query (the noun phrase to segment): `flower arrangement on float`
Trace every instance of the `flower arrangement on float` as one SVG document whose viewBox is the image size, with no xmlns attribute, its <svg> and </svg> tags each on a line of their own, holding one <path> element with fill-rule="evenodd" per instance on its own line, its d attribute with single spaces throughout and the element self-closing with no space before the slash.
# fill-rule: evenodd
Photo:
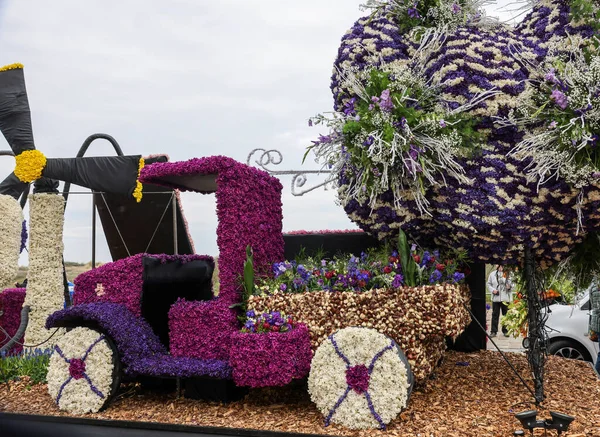
<svg viewBox="0 0 600 437">
<path fill-rule="evenodd" d="M 436 249 L 432 251 L 419 248 L 413 244 L 410 250 L 410 257 L 414 262 L 412 271 L 409 267 L 403 270 L 401 258 L 398 251 L 385 247 L 364 252 L 357 256 L 349 254 L 335 256 L 329 260 L 318 256 L 302 258 L 296 260 L 273 263 L 273 277 L 265 277 L 258 280 L 255 295 L 270 295 L 278 293 L 298 293 L 320 291 L 362 292 L 374 289 L 387 288 L 397 289 L 404 286 L 434 285 L 444 283 L 459 284 L 463 282 L 468 268 L 464 263 L 466 255 L 463 251 L 451 251 L 445 254 Z"/>
<path fill-rule="evenodd" d="M 260 279 L 253 295 L 248 296 L 247 309 L 257 314 L 272 310 L 291 316 L 293 320 L 308 327 L 311 347 L 314 351 L 334 332 L 343 327 L 360 327 L 371 328 L 395 340 L 405 353 L 416 379 L 423 382 L 430 375 L 445 349 L 445 337 L 457 337 L 471 320 L 468 311 L 470 292 L 462 283 L 465 277 L 464 253 L 453 253 L 454 257 L 445 256 L 436 250 L 430 251 L 409 244 L 405 234 L 401 232 L 398 249 L 391 252 L 386 247 L 358 257 L 352 255 L 338 256 L 330 260 L 318 260 L 309 257 L 301 262 L 286 261 L 275 263 L 273 267 L 274 277 Z"/>
</svg>

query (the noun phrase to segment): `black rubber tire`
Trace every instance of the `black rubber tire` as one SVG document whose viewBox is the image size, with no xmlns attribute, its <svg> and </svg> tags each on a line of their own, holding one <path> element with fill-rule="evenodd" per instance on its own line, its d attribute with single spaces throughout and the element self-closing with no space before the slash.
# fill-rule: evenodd
<svg viewBox="0 0 600 437">
<path fill-rule="evenodd" d="M 576 342 L 567 340 L 556 340 L 558 341 L 551 342 L 548 347 L 548 355 L 554 355 L 559 356 L 570 359 L 574 359 L 583 361 L 592 362 L 592 360 L 587 350 L 583 346 Z"/>
</svg>

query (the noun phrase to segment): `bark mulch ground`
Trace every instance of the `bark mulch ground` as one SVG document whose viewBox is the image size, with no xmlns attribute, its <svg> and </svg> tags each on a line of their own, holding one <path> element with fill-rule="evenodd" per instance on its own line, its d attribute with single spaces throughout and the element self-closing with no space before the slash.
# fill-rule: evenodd
<svg viewBox="0 0 600 437">
<path fill-rule="evenodd" d="M 514 430 L 521 427 L 514 414 L 521 411 L 535 408 L 530 395 L 497 352 L 484 351 L 475 353 L 448 352 L 442 364 L 428 382 L 414 391 L 407 409 L 385 430 L 354 431 L 335 425 L 324 428 L 322 416 L 311 402 L 305 388 L 300 384 L 282 388 L 252 390 L 245 400 L 224 405 L 175 397 L 175 393 L 159 394 L 142 389 L 139 385 L 124 385 L 118 398 L 106 411 L 84 417 L 117 420 L 130 420 L 210 426 L 259 429 L 289 432 L 365 437 L 370 436 L 512 436 Z M 600 436 L 600 381 L 589 364 L 550 356 L 546 365 L 545 390 L 547 398 L 539 410 L 538 418 L 549 418 L 548 410 L 563 412 L 576 418 L 566 435 L 571 437 Z M 26 379 L 0 385 L 0 411 L 65 416 L 56 407 L 47 393 L 45 384 L 30 385 Z M 529 385 L 533 385 L 524 355 L 509 353 L 509 358 Z M 543 435 L 543 430 L 537 430 L 535 435 Z M 553 430 L 547 435 L 557 435 Z"/>
</svg>

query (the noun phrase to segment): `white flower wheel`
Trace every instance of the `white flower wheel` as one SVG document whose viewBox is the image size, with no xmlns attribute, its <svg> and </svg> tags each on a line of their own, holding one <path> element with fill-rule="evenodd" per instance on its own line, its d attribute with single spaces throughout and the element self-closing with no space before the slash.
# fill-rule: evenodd
<svg viewBox="0 0 600 437">
<path fill-rule="evenodd" d="M 113 342 L 108 336 L 93 329 L 81 327 L 77 327 L 68 332 L 59 339 L 54 347 L 54 351 L 49 362 L 47 378 L 49 393 L 61 410 L 79 414 L 98 411 L 107 405 L 116 393 L 120 383 L 120 366 L 118 354 Z"/>
<path fill-rule="evenodd" d="M 309 392 L 312 400 L 325 417 L 325 427 L 332 422 L 354 429 L 380 428 L 384 429 L 406 406 L 412 389 L 413 379 L 408 362 L 395 341 L 373 329 L 352 327 L 343 329 L 330 336 L 319 346 L 312 360 L 308 383 Z"/>
</svg>

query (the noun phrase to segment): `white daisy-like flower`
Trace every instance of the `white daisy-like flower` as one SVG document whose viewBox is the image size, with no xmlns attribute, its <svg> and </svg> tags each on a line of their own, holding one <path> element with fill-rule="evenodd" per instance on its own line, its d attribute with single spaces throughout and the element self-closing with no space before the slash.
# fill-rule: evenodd
<svg viewBox="0 0 600 437">
<path fill-rule="evenodd" d="M 407 361 L 397 344 L 391 339 L 373 329 L 351 327 L 343 329 L 332 335 L 319 346 L 312 361 L 308 382 L 309 392 L 312 400 L 325 417 L 326 426 L 333 422 L 353 429 L 384 428 L 405 408 L 411 391 L 413 378 Z"/>
<path fill-rule="evenodd" d="M 98 411 L 107 404 L 118 388 L 118 384 L 113 382 L 118 378 L 118 369 L 115 369 L 118 358 L 109 341 L 105 335 L 88 328 L 78 327 L 63 335 L 54 347 L 54 352 L 50 359 L 47 377 L 49 393 L 60 409 L 72 413 L 81 414 Z"/>
</svg>

